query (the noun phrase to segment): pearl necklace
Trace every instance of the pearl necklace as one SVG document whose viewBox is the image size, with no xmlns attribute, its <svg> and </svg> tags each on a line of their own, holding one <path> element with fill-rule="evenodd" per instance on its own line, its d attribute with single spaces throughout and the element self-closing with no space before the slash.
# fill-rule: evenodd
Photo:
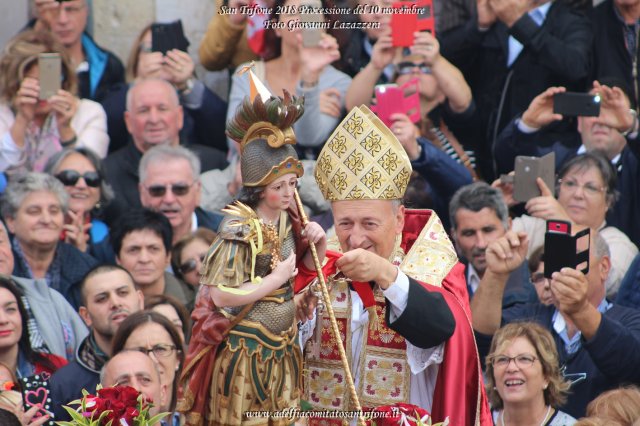
<svg viewBox="0 0 640 426">
<path fill-rule="evenodd" d="M 544 426 L 548 418 L 551 411 L 551 406 L 549 405 L 546 413 L 541 423 L 540 422 L 540 426 Z M 501 412 L 500 416 L 501 426 L 505 426 L 504 419 L 504 408 Z"/>
</svg>

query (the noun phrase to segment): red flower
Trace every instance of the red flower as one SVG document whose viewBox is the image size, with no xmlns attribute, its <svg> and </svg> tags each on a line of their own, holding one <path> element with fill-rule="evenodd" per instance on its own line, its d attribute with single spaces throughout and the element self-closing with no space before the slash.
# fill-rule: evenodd
<svg viewBox="0 0 640 426">
<path fill-rule="evenodd" d="M 138 410 L 135 408 L 131 407 L 127 407 L 126 409 L 123 417 L 129 425 L 133 425 L 134 419 L 140 414 Z"/>
<path fill-rule="evenodd" d="M 119 398 L 120 391 L 118 387 L 109 387 L 107 388 L 103 388 L 99 390 L 98 391 L 98 395 L 99 397 L 109 401 L 117 401 Z"/>
<path fill-rule="evenodd" d="M 120 396 L 120 400 L 128 407 L 135 407 L 138 402 L 138 397 L 140 393 L 132 387 L 128 386 L 119 387 L 121 392 Z"/>
</svg>

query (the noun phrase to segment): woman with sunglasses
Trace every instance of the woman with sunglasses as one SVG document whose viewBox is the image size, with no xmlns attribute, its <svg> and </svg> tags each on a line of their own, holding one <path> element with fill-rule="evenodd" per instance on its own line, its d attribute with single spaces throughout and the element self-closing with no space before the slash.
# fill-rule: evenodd
<svg viewBox="0 0 640 426">
<path fill-rule="evenodd" d="M 160 372 L 161 381 L 171 393 L 167 405 L 160 407 L 160 412 L 168 411 L 174 413 L 165 420 L 168 426 L 177 426 L 181 424 L 179 414 L 175 413 L 176 399 L 178 388 L 178 381 L 185 358 L 182 341 L 173 323 L 163 315 L 155 311 L 143 310 L 132 314 L 121 323 L 113 339 L 112 346 L 112 356 L 124 350 L 132 350 L 144 352 L 150 356 L 157 365 Z"/>
<path fill-rule="evenodd" d="M 416 138 L 424 137 L 447 153 L 455 160 L 463 164 L 475 176 L 475 158 L 473 142 L 476 136 L 471 121 L 475 108 L 470 88 L 460 70 L 441 55 L 439 41 L 428 32 L 415 32 L 414 43 L 406 52 L 392 45 L 392 39 L 390 31 L 380 36 L 374 46 L 370 63 L 356 75 L 346 94 L 346 104 L 347 110 L 360 105 L 372 105 L 375 87 L 386 67 L 395 62 L 395 75 L 392 81 L 399 86 L 416 82 L 420 104 L 418 121 L 409 117 L 408 112 L 399 112 L 391 115 L 392 124 L 390 128 L 403 145 L 412 160 L 418 159 L 422 149 Z"/>
<path fill-rule="evenodd" d="M 495 333 L 491 345 L 489 354 L 486 359 L 486 375 L 488 395 L 493 411 L 493 416 L 496 426 L 570 426 L 577 422 L 574 418 L 556 408 L 565 402 L 570 384 L 566 382 L 560 370 L 558 355 L 555 343 L 549 331 L 537 323 L 527 322 L 516 322 L 504 326 Z"/>
<path fill-rule="evenodd" d="M 192 302 L 190 308 L 192 308 L 200 282 L 202 275 L 202 264 L 210 246 L 217 234 L 210 229 L 201 227 L 192 233 L 185 236 L 176 242 L 172 247 L 171 264 L 175 276 L 189 285 L 188 289 L 192 290 L 187 294 Z"/>
<path fill-rule="evenodd" d="M 100 159 L 91 149 L 82 148 L 66 149 L 52 156 L 45 167 L 46 172 L 56 177 L 63 185 L 69 196 L 69 208 L 65 217 L 64 229 L 60 239 L 73 245 L 81 251 L 90 253 L 95 257 L 99 257 L 94 247 L 108 237 L 109 231 L 107 226 L 101 219 L 104 208 L 113 198 L 113 191 L 108 183 L 104 179 L 104 169 Z"/>
<path fill-rule="evenodd" d="M 19 34 L 8 43 L 0 60 L 0 138 L 1 142 L 0 157 L 0 171 L 6 171 L 11 174 L 27 171 L 42 171 L 47 160 L 55 153 L 67 147 L 89 147 L 102 157 L 106 156 L 109 143 L 105 111 L 98 103 L 85 99 L 79 99 L 76 95 L 76 75 L 62 46 L 55 41 L 50 33 L 29 30 Z M 60 56 L 60 76 L 46 76 L 50 78 L 60 78 L 60 90 L 47 99 L 41 99 L 41 85 L 45 76 L 39 74 L 49 72 L 57 72 L 53 70 L 40 70 L 39 54 L 57 52 Z"/>
</svg>

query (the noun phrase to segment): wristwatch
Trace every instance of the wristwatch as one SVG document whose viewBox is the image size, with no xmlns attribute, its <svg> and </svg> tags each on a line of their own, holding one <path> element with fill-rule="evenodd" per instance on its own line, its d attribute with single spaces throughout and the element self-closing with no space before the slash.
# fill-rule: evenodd
<svg viewBox="0 0 640 426">
<path fill-rule="evenodd" d="M 186 80 L 184 88 L 178 90 L 179 94 L 183 96 L 187 95 L 191 93 L 194 87 L 195 83 L 193 78 L 190 78 Z"/>
<path fill-rule="evenodd" d="M 631 127 L 627 130 L 620 133 L 625 137 L 629 135 L 629 134 L 637 131 L 638 123 L 638 114 L 636 110 L 634 109 L 630 109 L 629 112 L 633 117 L 633 122 Z"/>
</svg>

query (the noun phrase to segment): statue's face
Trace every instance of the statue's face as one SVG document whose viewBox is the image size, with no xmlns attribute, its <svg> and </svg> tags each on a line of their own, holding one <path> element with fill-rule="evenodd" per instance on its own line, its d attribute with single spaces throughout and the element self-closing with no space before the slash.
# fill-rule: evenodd
<svg viewBox="0 0 640 426">
<path fill-rule="evenodd" d="M 336 231 L 343 253 L 357 248 L 361 248 L 372 252 L 386 259 L 392 255 L 397 235 L 401 234 L 404 224 L 404 206 L 395 206 L 391 200 L 347 200 L 332 202 L 332 208 Z"/>
</svg>

